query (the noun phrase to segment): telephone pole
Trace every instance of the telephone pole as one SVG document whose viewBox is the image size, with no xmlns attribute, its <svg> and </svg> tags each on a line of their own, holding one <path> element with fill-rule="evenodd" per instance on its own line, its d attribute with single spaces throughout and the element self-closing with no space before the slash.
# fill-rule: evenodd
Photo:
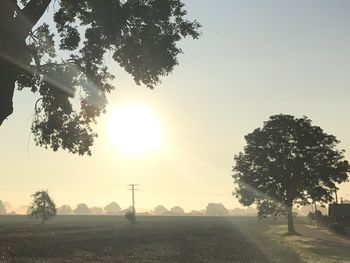
<svg viewBox="0 0 350 263">
<path fill-rule="evenodd" d="M 132 193 L 132 212 L 135 216 L 136 215 L 135 202 L 135 191 L 140 190 L 135 188 L 135 187 L 139 185 L 137 184 L 130 184 L 127 186 L 132 187 L 127 190 L 130 190 Z"/>
</svg>

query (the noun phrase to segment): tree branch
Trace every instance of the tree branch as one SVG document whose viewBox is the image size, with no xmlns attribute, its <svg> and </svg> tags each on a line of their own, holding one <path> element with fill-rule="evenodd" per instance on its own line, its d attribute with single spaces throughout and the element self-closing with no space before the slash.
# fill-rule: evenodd
<svg viewBox="0 0 350 263">
<path fill-rule="evenodd" d="M 53 0 L 30 0 L 30 1 L 21 11 L 18 15 L 19 22 L 22 23 L 23 27 L 23 33 L 22 37 L 26 38 L 29 33 L 43 15 L 45 11 L 51 2 Z"/>
</svg>

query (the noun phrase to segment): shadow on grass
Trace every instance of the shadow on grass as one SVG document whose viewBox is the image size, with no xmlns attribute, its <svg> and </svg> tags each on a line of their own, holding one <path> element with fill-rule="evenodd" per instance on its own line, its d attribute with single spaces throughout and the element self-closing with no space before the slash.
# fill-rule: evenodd
<svg viewBox="0 0 350 263">
<path fill-rule="evenodd" d="M 296 252 L 300 255 L 302 259 L 308 262 L 318 262 L 322 263 L 325 262 L 329 263 L 342 262 L 350 262 L 350 252 L 349 245 L 345 242 L 335 241 L 337 237 L 328 236 L 334 239 L 328 240 L 326 235 L 324 238 L 318 238 L 300 235 L 296 236 L 286 235 L 286 226 L 273 226 L 266 232 L 275 240 L 280 240 L 283 245 L 288 247 Z M 316 231 L 322 231 L 317 228 L 314 233 L 317 234 Z"/>
</svg>

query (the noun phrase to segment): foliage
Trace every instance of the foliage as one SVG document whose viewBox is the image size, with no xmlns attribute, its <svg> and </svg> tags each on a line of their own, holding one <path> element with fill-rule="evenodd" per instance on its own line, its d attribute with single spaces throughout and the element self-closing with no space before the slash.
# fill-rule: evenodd
<svg viewBox="0 0 350 263">
<path fill-rule="evenodd" d="M 105 63 L 105 55 L 111 55 L 116 63 L 133 77 L 138 85 L 143 84 L 152 89 L 160 82 L 160 77 L 170 74 L 178 63 L 178 55 L 183 52 L 176 44 L 185 37 L 198 38 L 200 25 L 197 21 L 191 21 L 184 19 L 187 13 L 182 2 L 178 0 L 83 0 L 79 1 L 71 0 L 54 1 L 50 0 L 42 0 L 18 1 L 24 6 L 21 10 L 14 0 L 4 0 L 0 5 L 1 15 L 6 15 L 7 20 L 0 24 L 0 33 L 4 36 L 6 32 L 11 31 L 11 36 L 18 35 L 14 39 L 6 37 L 6 45 L 0 43 L 0 52 L 10 56 L 10 61 L 0 59 L 0 69 L 8 69 L 15 64 L 15 69 L 7 74 L 0 75 L 3 85 L 10 87 L 2 90 L 4 96 L 0 95 L 4 101 L 0 107 L 0 125 L 5 118 L 12 113 L 13 79 L 6 76 L 14 76 L 20 90 L 27 88 L 41 96 L 35 106 L 35 118 L 31 128 L 37 145 L 51 148 L 55 151 L 61 148 L 80 155 L 91 154 L 91 147 L 97 134 L 93 130 L 92 126 L 100 115 L 105 112 L 107 96 L 114 88 L 111 82 L 114 78 Z M 36 25 L 51 2 L 55 4 L 54 13 L 54 20 L 57 32 L 47 24 Z M 18 41 L 20 32 L 24 42 Z M 14 42 L 21 42 L 14 49 Z"/>
<path fill-rule="evenodd" d="M 153 213 L 157 215 L 163 215 L 169 212 L 169 210 L 165 207 L 163 205 L 159 205 L 155 207 Z"/>
<path fill-rule="evenodd" d="M 338 184 L 348 180 L 349 164 L 344 158 L 344 151 L 335 149 L 339 141 L 332 135 L 327 135 L 319 126 L 313 126 L 308 118 L 296 118 L 292 116 L 279 114 L 270 117 L 261 128 L 256 129 L 245 137 L 247 143 L 243 151 L 234 157 L 235 163 L 233 170 L 233 178 L 237 186 L 234 192 L 240 203 L 246 206 L 256 203 L 259 217 L 275 216 L 288 214 L 289 218 L 292 222 L 292 207 L 296 204 L 305 205 L 313 202 L 326 203 L 333 200 L 333 193 Z"/>
<path fill-rule="evenodd" d="M 211 216 L 228 216 L 229 214 L 229 212 L 223 204 L 219 203 L 208 203 L 206 210 L 206 215 Z"/>
<path fill-rule="evenodd" d="M 175 206 L 171 208 L 170 211 L 171 214 L 180 215 L 186 214 L 185 213 L 184 209 L 178 206 Z"/>
<path fill-rule="evenodd" d="M 30 207 L 30 216 L 36 218 L 41 218 L 43 223 L 48 220 L 55 216 L 56 216 L 56 208 L 55 204 L 48 194 L 48 191 L 38 191 L 32 195 L 33 199 L 33 201 Z"/>
<path fill-rule="evenodd" d="M 73 214 L 82 215 L 90 215 L 91 213 L 91 212 L 87 205 L 83 203 L 79 203 L 81 204 L 78 204 L 76 208 L 75 208 L 73 212 L 75 213 Z"/>
<path fill-rule="evenodd" d="M 7 214 L 6 208 L 4 203 L 0 200 L 0 215 L 4 215 Z"/>
<path fill-rule="evenodd" d="M 73 211 L 69 205 L 65 205 L 61 206 L 61 207 L 57 209 L 57 213 L 61 215 L 68 215 L 72 214 Z"/>
<path fill-rule="evenodd" d="M 132 211 L 127 211 L 125 215 L 125 217 L 129 222 L 132 226 L 133 225 L 136 223 L 136 216 L 134 212 Z"/>
<path fill-rule="evenodd" d="M 111 215 L 115 215 L 121 212 L 121 208 L 120 207 L 117 203 L 113 202 L 109 204 L 104 207 L 104 209 L 105 213 Z"/>
</svg>

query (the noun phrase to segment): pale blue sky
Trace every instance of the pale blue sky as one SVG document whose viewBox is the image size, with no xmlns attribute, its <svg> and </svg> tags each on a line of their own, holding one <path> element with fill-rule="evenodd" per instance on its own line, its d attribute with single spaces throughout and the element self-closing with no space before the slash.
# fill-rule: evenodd
<svg viewBox="0 0 350 263">
<path fill-rule="evenodd" d="M 299 116 L 306 115 L 327 132 L 336 135 L 341 142 L 340 147 L 350 152 L 350 107 L 348 102 L 350 93 L 350 1 L 282 1 L 186 0 L 189 16 L 201 22 L 203 34 L 198 41 L 186 40 L 181 43 L 185 54 L 180 56 L 180 65 L 153 91 L 135 85 L 129 76 L 117 70 L 117 89 L 110 97 L 110 104 L 117 106 L 126 102 L 140 102 L 153 110 L 160 120 L 166 142 L 165 153 L 153 155 L 143 159 L 133 159 L 122 155 L 111 144 L 106 131 L 107 118 L 102 118 L 97 128 L 100 136 L 94 147 L 92 157 L 79 157 L 63 152 L 56 153 L 37 147 L 30 141 L 27 155 L 27 142 L 29 134 L 30 118 L 33 111 L 34 97 L 27 92 L 17 92 L 15 102 L 15 113 L 0 129 L 0 158 L 2 165 L 0 199 L 19 205 L 28 203 L 30 194 L 37 189 L 48 188 L 58 205 L 86 202 L 90 206 L 102 206 L 113 200 L 125 208 L 131 202 L 126 183 L 139 183 L 142 190 L 137 194 L 139 207 L 150 208 L 160 204 L 170 207 L 178 204 L 187 210 L 204 208 L 208 202 L 221 202 L 229 208 L 236 207 L 237 201 L 229 194 L 234 189 L 230 175 L 234 155 L 243 149 L 245 134 L 260 126 L 270 115 L 284 113 Z M 340 191 L 340 195 L 350 195 L 350 186 L 348 182 Z"/>
</svg>

